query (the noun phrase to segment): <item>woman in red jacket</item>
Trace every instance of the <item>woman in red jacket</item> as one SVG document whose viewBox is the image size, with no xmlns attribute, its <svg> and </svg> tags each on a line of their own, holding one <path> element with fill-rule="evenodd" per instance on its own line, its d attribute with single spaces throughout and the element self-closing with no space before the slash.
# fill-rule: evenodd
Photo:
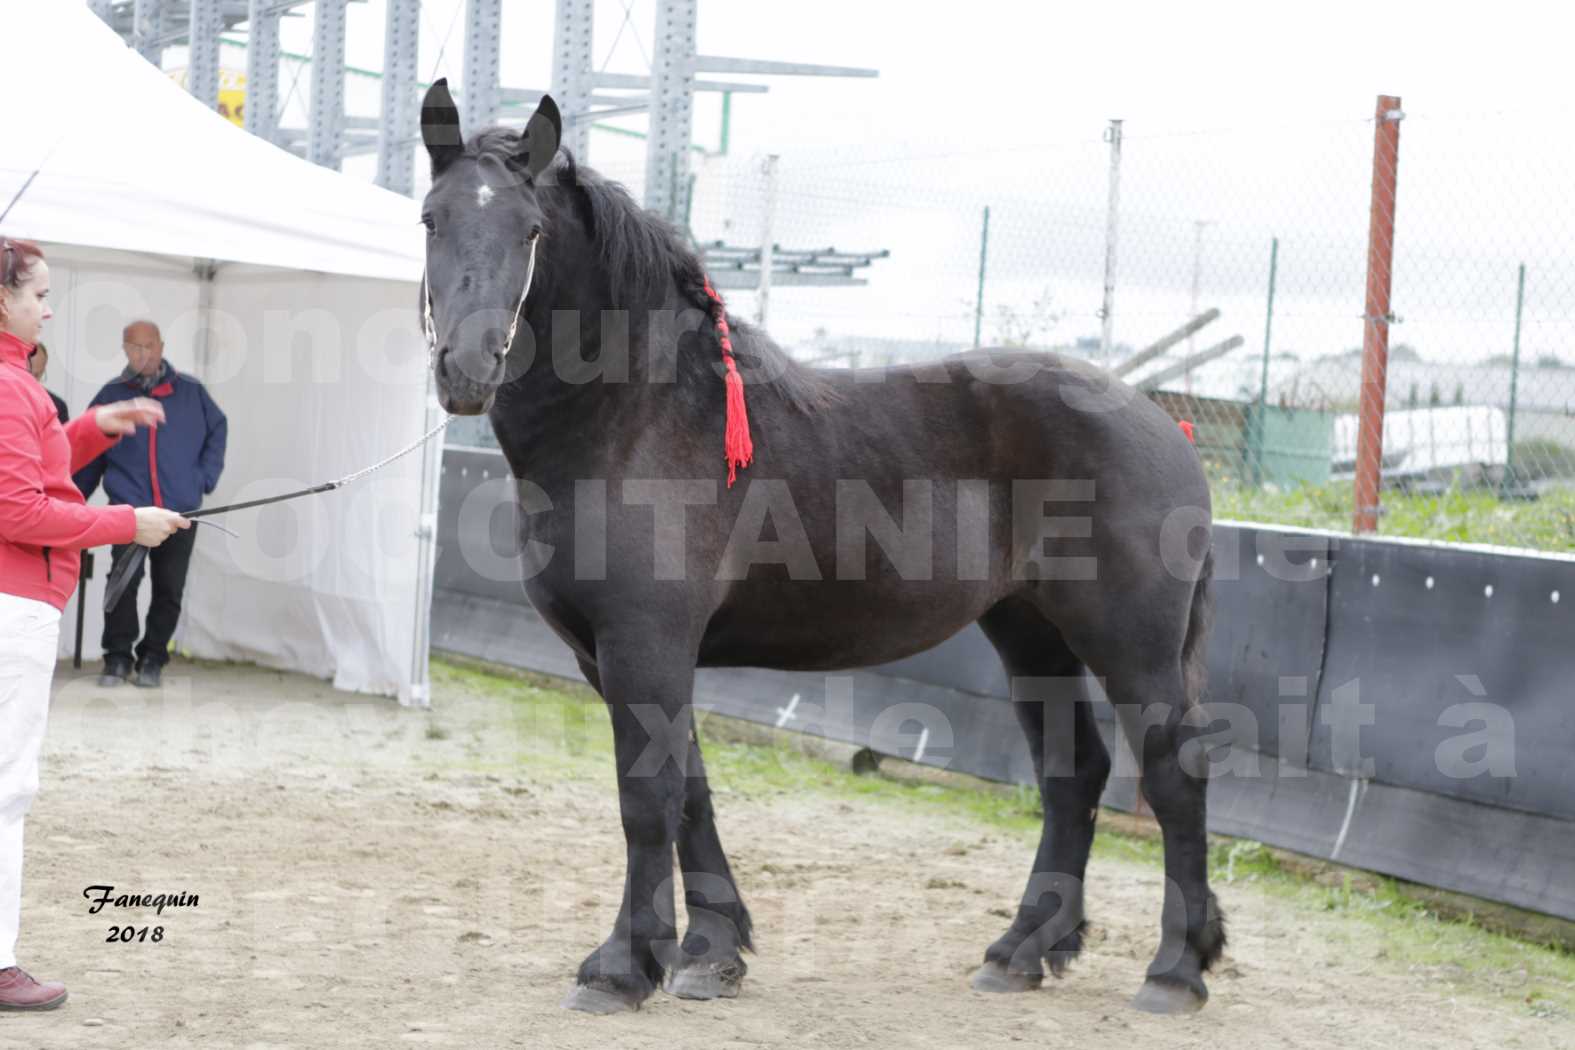
<svg viewBox="0 0 1575 1050">
<path fill-rule="evenodd" d="M 77 584 L 81 548 L 133 541 L 155 547 L 190 521 L 163 508 L 87 507 L 70 475 L 139 425 L 154 426 L 163 420 L 162 408 L 146 398 L 100 406 L 62 427 L 49 396 L 29 372 L 29 356 L 52 312 L 48 304 L 49 272 L 41 250 L 33 243 L 0 238 L 0 1010 L 49 1009 L 65 1002 L 64 985 L 36 982 L 16 965 L 22 865 L 22 821 L 38 788 L 38 766 L 56 657 L 61 610 Z"/>
</svg>

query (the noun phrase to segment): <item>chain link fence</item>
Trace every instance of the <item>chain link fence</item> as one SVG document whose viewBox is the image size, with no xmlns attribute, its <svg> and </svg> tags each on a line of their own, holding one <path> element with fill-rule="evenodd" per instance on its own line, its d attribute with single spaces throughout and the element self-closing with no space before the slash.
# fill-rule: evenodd
<svg viewBox="0 0 1575 1050">
<path fill-rule="evenodd" d="M 1373 456 L 1378 533 L 1568 551 L 1575 550 L 1575 205 L 1567 202 L 1575 155 L 1547 143 L 1544 128 L 1564 123 L 1545 114 L 1395 115 L 1399 163 L 1375 156 L 1377 118 L 1161 135 L 1123 125 L 1116 160 L 1109 128 L 1093 128 L 1083 141 L 962 152 L 942 141 L 884 157 L 826 149 L 766 158 L 697 153 L 683 218 L 736 315 L 760 318 L 759 248 L 769 241 L 777 258 L 764 306 L 767 328 L 798 358 L 831 367 L 899 366 L 986 344 L 1040 348 L 1113 367 L 1193 430 L 1215 487 L 1216 517 L 1350 531 L 1358 509 L 1358 460 Z M 609 150 L 593 138 L 592 164 L 641 194 L 640 142 Z M 1379 227 L 1392 220 L 1392 266 L 1369 262 L 1377 177 Z M 1387 373 L 1381 399 L 1369 372 L 1367 416 L 1363 416 L 1364 358 L 1371 370 L 1381 336 L 1387 336 Z M 1387 318 L 1367 320 L 1369 285 L 1382 276 L 1391 284 Z"/>
</svg>

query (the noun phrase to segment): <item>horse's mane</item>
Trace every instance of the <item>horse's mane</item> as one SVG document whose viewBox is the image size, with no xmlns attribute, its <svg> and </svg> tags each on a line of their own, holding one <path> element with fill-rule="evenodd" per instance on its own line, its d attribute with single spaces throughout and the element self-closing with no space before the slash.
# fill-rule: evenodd
<svg viewBox="0 0 1575 1050">
<path fill-rule="evenodd" d="M 680 229 L 636 203 L 625 187 L 576 162 L 570 151 L 562 148 L 554 165 L 537 180 L 549 222 L 577 221 L 582 224 L 606 276 L 613 310 L 648 307 L 665 304 L 674 285 L 685 302 L 715 319 L 717 307 L 705 293 L 706 275 L 700 259 Z M 746 375 L 771 377 L 766 380 L 800 411 L 813 411 L 839 399 L 825 375 L 792 359 L 762 330 L 727 314 L 735 358 Z M 520 133 L 496 127 L 478 135 L 468 144 L 467 153 L 478 158 L 485 156 L 507 163 L 519 146 Z M 706 344 L 715 347 L 719 341 L 714 330 L 707 335 Z"/>
</svg>

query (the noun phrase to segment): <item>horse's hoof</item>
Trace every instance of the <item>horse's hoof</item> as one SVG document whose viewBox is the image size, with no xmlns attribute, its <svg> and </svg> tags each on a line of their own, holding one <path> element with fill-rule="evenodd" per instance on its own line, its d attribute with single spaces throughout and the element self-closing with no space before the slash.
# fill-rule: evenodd
<svg viewBox="0 0 1575 1050">
<path fill-rule="evenodd" d="M 1021 973 L 1009 971 L 1004 964 L 997 961 L 987 961 L 972 975 L 971 988 L 976 991 L 991 993 L 1016 993 L 1036 990 L 1040 988 L 1043 980 L 1042 974 Z"/>
<path fill-rule="evenodd" d="M 1200 995 L 1188 986 L 1173 982 L 1148 979 L 1132 1001 L 1133 1008 L 1149 1013 L 1169 1015 L 1193 1013 L 1201 1010 L 1207 999 L 1207 995 Z"/>
<path fill-rule="evenodd" d="M 664 990 L 675 997 L 694 1000 L 710 1000 L 720 998 L 736 998 L 740 991 L 744 974 L 737 965 L 707 965 L 690 967 L 670 972 L 663 983 Z"/>
<path fill-rule="evenodd" d="M 641 1003 L 616 992 L 584 985 L 576 985 L 564 998 L 559 1006 L 563 1008 L 598 1015 L 605 1015 L 638 1010 Z"/>
</svg>

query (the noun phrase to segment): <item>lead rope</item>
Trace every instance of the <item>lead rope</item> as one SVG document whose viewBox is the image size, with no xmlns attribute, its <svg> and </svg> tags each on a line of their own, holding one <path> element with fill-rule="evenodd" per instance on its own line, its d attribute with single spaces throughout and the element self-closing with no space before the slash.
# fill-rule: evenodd
<svg viewBox="0 0 1575 1050">
<path fill-rule="evenodd" d="M 526 278 L 506 337 L 504 352 L 505 359 L 510 352 L 524 308 L 527 296 L 533 282 L 536 257 L 536 250 L 540 235 L 539 230 L 533 233 L 528 241 L 530 249 L 528 258 Z"/>
</svg>

